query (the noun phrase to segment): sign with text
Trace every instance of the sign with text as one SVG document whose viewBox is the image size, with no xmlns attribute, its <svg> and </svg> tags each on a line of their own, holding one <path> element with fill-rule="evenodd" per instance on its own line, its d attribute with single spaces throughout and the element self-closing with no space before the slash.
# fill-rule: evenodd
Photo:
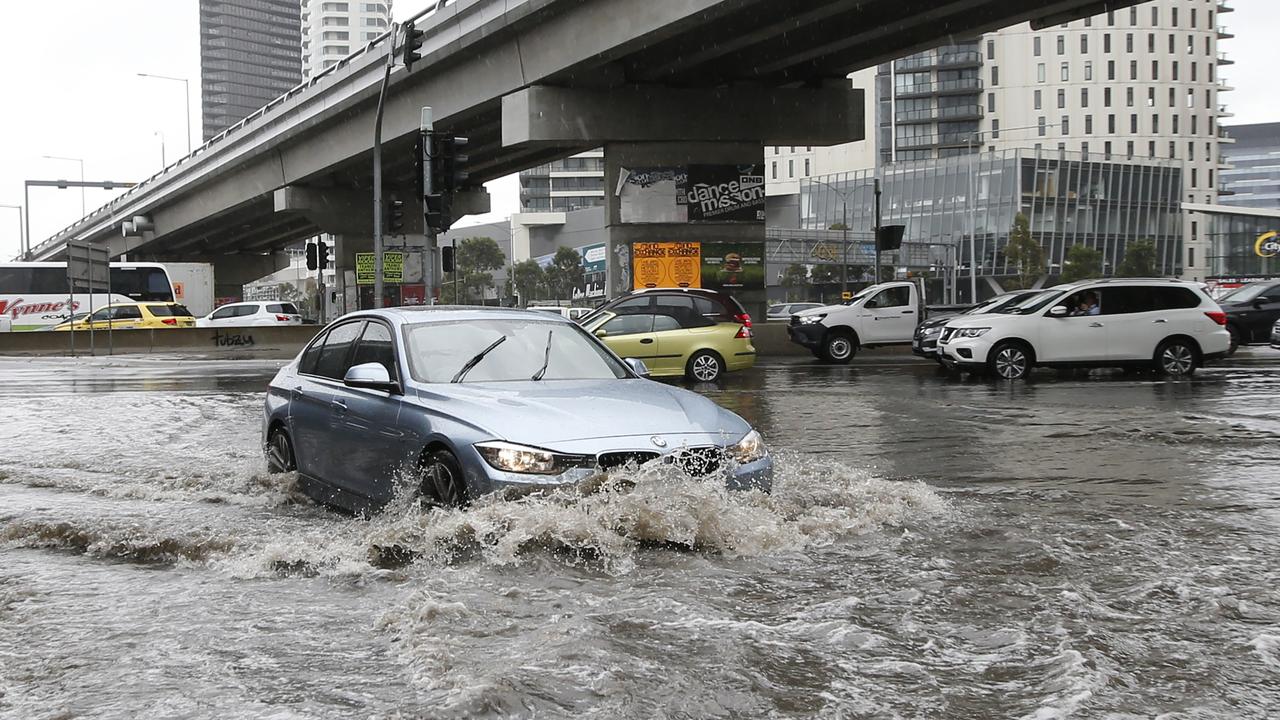
<svg viewBox="0 0 1280 720">
<path fill-rule="evenodd" d="M 679 188 L 687 184 L 686 168 L 680 167 L 638 167 L 634 168 L 621 168 L 615 193 L 619 199 L 620 220 L 624 223 L 688 223 L 688 208 L 678 201 Z"/>
<path fill-rule="evenodd" d="M 707 242 L 701 244 L 701 281 L 704 288 L 729 290 L 744 289 L 764 289 L 765 283 L 764 242 Z"/>
<path fill-rule="evenodd" d="M 675 287 L 696 288 L 701 287 L 701 242 L 658 242 L 656 243 L 634 243 L 633 248 L 633 289 L 641 289 L 663 287 Z"/>
<path fill-rule="evenodd" d="M 404 253 L 398 252 L 383 252 L 383 283 L 399 283 L 403 282 L 404 258 Z M 357 253 L 355 257 L 356 273 L 356 285 L 375 285 L 375 253 Z"/>
<path fill-rule="evenodd" d="M 684 184 L 677 187 L 677 203 L 688 206 L 687 214 L 689 222 L 736 222 L 763 223 L 765 219 L 765 180 L 763 165 L 756 164 L 738 165 L 712 165 L 700 164 L 688 166 Z"/>
</svg>

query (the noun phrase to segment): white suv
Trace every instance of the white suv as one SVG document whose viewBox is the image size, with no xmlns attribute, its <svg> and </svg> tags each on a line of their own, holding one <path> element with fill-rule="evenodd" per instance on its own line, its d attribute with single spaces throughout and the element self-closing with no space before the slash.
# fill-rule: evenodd
<svg viewBox="0 0 1280 720">
<path fill-rule="evenodd" d="M 1225 314 L 1198 284 L 1169 280 L 1114 279 L 1088 281 L 1056 287 L 1030 299 L 1005 314 L 956 317 L 945 326 L 939 341 L 940 357 L 947 366 L 970 370 L 985 370 L 1004 379 L 1022 379 L 1036 364 L 1058 367 L 1084 366 L 1103 367 L 1153 367 L 1159 373 L 1176 376 L 1189 375 L 1205 361 L 1225 356 L 1230 343 Z"/>
<path fill-rule="evenodd" d="M 270 301 L 247 301 L 227 304 L 220 306 L 208 315 L 197 319 L 197 327 L 230 327 L 288 325 L 303 325 L 303 318 L 296 306 L 292 302 Z"/>
</svg>

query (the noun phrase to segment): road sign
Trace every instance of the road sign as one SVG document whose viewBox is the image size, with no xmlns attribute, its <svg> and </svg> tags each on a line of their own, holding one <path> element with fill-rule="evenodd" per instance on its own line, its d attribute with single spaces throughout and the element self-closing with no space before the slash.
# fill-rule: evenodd
<svg viewBox="0 0 1280 720">
<path fill-rule="evenodd" d="M 73 288 L 81 288 L 87 290 L 106 290 L 110 285 L 109 268 L 109 254 L 106 247 L 99 247 L 85 241 L 68 241 L 67 246 L 68 278 Z"/>
<path fill-rule="evenodd" d="M 383 252 L 383 282 L 400 284 L 403 280 L 404 253 L 398 252 Z M 375 253 L 356 253 L 356 285 L 375 285 Z"/>
<path fill-rule="evenodd" d="M 849 291 L 845 291 L 841 293 L 842 300 L 848 300 L 853 297 L 853 293 Z"/>
</svg>

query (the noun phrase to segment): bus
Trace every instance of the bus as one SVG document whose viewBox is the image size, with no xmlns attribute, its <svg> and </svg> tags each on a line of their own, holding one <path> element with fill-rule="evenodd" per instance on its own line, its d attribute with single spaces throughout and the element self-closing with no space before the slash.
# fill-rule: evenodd
<svg viewBox="0 0 1280 720">
<path fill-rule="evenodd" d="M 72 317 L 109 304 L 149 301 L 175 301 L 174 286 L 164 265 L 154 263 L 114 262 L 110 264 L 110 293 L 100 290 L 91 294 L 84 288 L 76 288 L 74 294 L 68 280 L 66 262 L 0 262 L 0 332 L 46 330 Z"/>
</svg>

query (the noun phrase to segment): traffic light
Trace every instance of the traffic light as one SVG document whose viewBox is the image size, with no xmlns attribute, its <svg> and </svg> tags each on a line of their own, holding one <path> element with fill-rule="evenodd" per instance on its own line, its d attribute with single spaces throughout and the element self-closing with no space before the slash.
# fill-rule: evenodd
<svg viewBox="0 0 1280 720">
<path fill-rule="evenodd" d="M 442 271 L 446 273 L 454 272 L 455 268 L 455 259 L 454 254 L 455 248 L 452 246 L 445 246 L 440 248 L 441 254 Z"/>
<path fill-rule="evenodd" d="M 468 180 L 468 174 L 458 168 L 469 160 L 466 155 L 458 153 L 458 149 L 468 144 L 468 139 L 451 134 L 428 131 L 420 135 L 416 155 L 418 166 L 419 191 L 423 198 L 426 224 L 429 231 L 438 233 L 447 231 L 453 222 L 451 197 Z"/>
<path fill-rule="evenodd" d="M 313 271 L 318 268 L 318 250 L 317 245 L 310 243 L 306 244 L 306 266 L 308 270 Z"/>
<path fill-rule="evenodd" d="M 329 254 L 329 249 L 326 242 L 319 240 L 316 245 L 317 251 L 317 261 L 318 269 L 323 270 L 327 268 L 330 264 Z"/>
<path fill-rule="evenodd" d="M 424 31 L 417 29 L 413 21 L 409 21 L 404 24 L 404 39 L 401 47 L 402 53 L 402 59 L 407 71 L 411 71 L 413 63 L 421 59 L 421 48 L 423 41 Z"/>
<path fill-rule="evenodd" d="M 405 203 L 395 195 L 391 195 L 388 203 L 387 220 L 387 224 L 388 234 L 395 235 L 404 235 L 404 209 Z"/>
</svg>

